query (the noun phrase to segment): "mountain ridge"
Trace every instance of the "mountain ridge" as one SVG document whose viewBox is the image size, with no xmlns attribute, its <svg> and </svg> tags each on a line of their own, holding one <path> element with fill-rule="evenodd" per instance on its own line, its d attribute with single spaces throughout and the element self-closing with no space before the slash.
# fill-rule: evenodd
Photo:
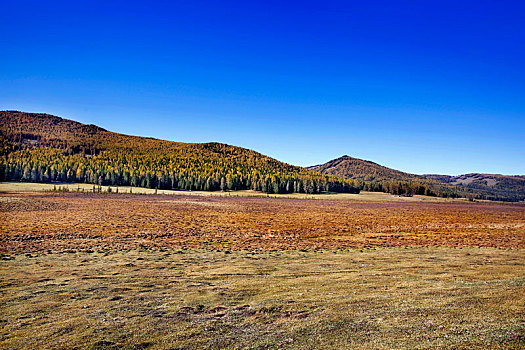
<svg viewBox="0 0 525 350">
<path fill-rule="evenodd" d="M 400 179 L 407 176 L 414 176 L 423 178 L 423 176 L 409 173 L 394 169 L 386 167 L 375 162 L 368 160 L 361 159 L 346 155 L 331 160 L 326 163 L 312 166 L 305 167 L 308 169 L 314 170 L 321 169 L 325 172 L 331 173 L 335 174 L 341 172 L 340 166 L 345 162 L 349 162 L 354 164 L 351 165 L 356 165 L 367 166 L 373 168 L 377 172 L 388 172 L 390 176 L 396 179 L 396 175 Z M 370 175 L 374 171 L 368 171 L 368 176 L 374 176 Z"/>
<path fill-rule="evenodd" d="M 115 133 L 93 125 L 89 125 L 43 113 L 29 113 L 17 111 L 0 111 L 0 145 L 2 153 L 0 176 L 3 180 L 84 182 L 94 184 L 139 186 L 152 188 L 198 190 L 229 190 L 250 189 L 271 193 L 301 192 L 314 193 L 325 191 L 348 192 L 359 192 L 359 184 L 353 181 L 322 174 L 282 162 L 252 150 L 216 142 L 204 143 L 186 143 Z"/>
<path fill-rule="evenodd" d="M 454 190 L 457 195 L 482 199 L 521 201 L 525 200 L 525 175 L 510 175 L 492 174 L 472 173 L 455 176 L 434 174 L 425 174 L 421 175 L 409 173 L 386 167 L 372 161 L 364 160 L 344 155 L 323 164 L 307 167 L 307 169 L 318 171 L 322 173 L 375 184 L 375 187 L 384 187 L 393 181 L 410 182 L 420 183 L 435 191 L 449 191 Z"/>
<path fill-rule="evenodd" d="M 455 176 L 433 174 L 417 175 L 386 167 L 374 162 L 345 155 L 322 164 L 305 168 L 285 163 L 252 150 L 218 142 L 198 143 L 185 143 L 148 137 L 128 135 L 110 131 L 92 124 L 86 124 L 44 113 L 29 113 L 17 111 L 0 111 L 0 180 L 31 181 L 74 181 L 97 184 L 142 186 L 152 188 L 196 190 L 227 190 L 250 189 L 271 193 L 303 192 L 301 193 L 379 191 L 400 195 L 420 194 L 447 197 L 464 197 L 495 200 L 518 201 L 525 200 L 525 175 L 515 176 L 473 173 Z"/>
</svg>

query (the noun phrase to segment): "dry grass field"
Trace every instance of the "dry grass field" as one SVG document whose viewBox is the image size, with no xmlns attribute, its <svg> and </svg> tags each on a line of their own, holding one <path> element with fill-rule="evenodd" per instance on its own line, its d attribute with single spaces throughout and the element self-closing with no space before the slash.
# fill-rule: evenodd
<svg viewBox="0 0 525 350">
<path fill-rule="evenodd" d="M 354 247 L 401 246 L 463 246 L 525 248 L 525 206 L 493 203 L 445 202 L 375 201 L 242 197 L 231 196 L 145 195 L 82 193 L 49 193 L 4 194 L 0 198 L 0 211 L 3 219 L 0 223 L 1 252 L 20 252 L 106 249 L 127 249 L 161 247 L 180 248 L 271 250 L 305 249 L 310 250 L 336 249 Z"/>
<path fill-rule="evenodd" d="M 490 248 L 433 248 L 386 248 L 325 252 L 221 252 L 205 250 L 176 250 L 172 249 L 86 252 L 16 255 L 16 259 L 1 261 L 2 277 L 0 347 L 35 349 L 81 348 L 168 349 L 301 349 L 480 348 L 522 348 L 525 344 L 525 263 L 522 251 Z"/>
<path fill-rule="evenodd" d="M 215 197 L 245 197 L 268 198 L 312 199 L 349 200 L 368 201 L 425 202 L 464 202 L 466 199 L 449 199 L 438 197 L 433 197 L 416 195 L 412 197 L 396 196 L 387 193 L 379 192 L 369 192 L 363 191 L 359 194 L 343 193 L 306 194 L 302 193 L 272 194 L 257 192 L 250 190 L 245 190 L 230 192 L 223 192 L 169 190 L 158 190 L 140 187 L 118 186 L 100 186 L 101 192 L 108 192 L 109 188 L 113 193 L 118 192 L 122 194 L 156 194 Z M 65 190 L 69 192 L 81 192 L 88 193 L 93 192 L 93 185 L 80 183 L 59 183 L 55 184 L 43 183 L 13 182 L 0 182 L 0 193 L 51 192 Z M 99 186 L 95 186 L 95 191 L 98 191 Z"/>
<path fill-rule="evenodd" d="M 310 199 L 250 197 L 237 194 L 214 196 L 171 194 L 160 195 L 34 192 L 0 193 L 0 348 L 4 349 L 203 349 L 474 349 L 520 349 L 525 347 L 525 210 L 524 205 L 395 198 L 352 198 L 314 197 Z"/>
</svg>

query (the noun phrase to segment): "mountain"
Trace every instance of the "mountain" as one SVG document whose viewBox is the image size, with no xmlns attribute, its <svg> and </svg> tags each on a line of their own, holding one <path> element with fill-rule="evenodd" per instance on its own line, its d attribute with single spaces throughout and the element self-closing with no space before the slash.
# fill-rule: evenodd
<svg viewBox="0 0 525 350">
<path fill-rule="evenodd" d="M 101 185 L 132 186 L 167 189 L 202 190 L 228 190 L 251 189 L 271 193 L 301 192 L 312 193 L 327 191 L 341 192 L 382 191 L 400 195 L 422 194 L 449 197 L 468 197 L 494 200 L 525 201 L 525 176 L 512 176 L 481 174 L 469 174 L 457 176 L 437 175 L 416 175 L 388 168 L 373 162 L 345 156 L 332 160 L 325 164 L 304 168 L 284 163 L 249 149 L 218 143 L 182 143 L 115 133 L 94 125 L 89 125 L 47 114 L 28 113 L 16 111 L 0 111 L 0 180 L 44 182 L 81 182 Z"/>
<path fill-rule="evenodd" d="M 525 201 L 525 176 L 512 176 L 481 174 L 470 174 L 457 176 L 437 175 L 416 175 L 385 167 L 373 162 L 351 157 L 346 155 L 323 164 L 309 167 L 309 170 L 317 171 L 324 174 L 342 177 L 363 182 L 363 190 L 379 190 L 397 194 L 425 194 L 456 197 L 469 197 L 481 199 L 512 201 Z"/>
<path fill-rule="evenodd" d="M 297 192 L 313 193 L 322 191 L 359 192 L 359 183 L 284 163 L 249 149 L 218 143 L 183 143 L 121 134 L 109 131 L 94 125 L 88 125 L 51 115 L 13 111 L 0 111 L 0 180 L 79 182 L 107 185 L 126 185 L 168 189 L 205 190 L 228 190 L 251 189 L 272 193 Z"/>
<path fill-rule="evenodd" d="M 385 167 L 373 162 L 344 155 L 336 159 L 330 161 L 324 164 L 308 167 L 308 169 L 330 175 L 337 176 L 358 181 L 363 183 L 363 189 L 371 191 L 383 191 L 398 195 L 411 195 L 415 194 L 434 195 L 446 197 L 456 197 L 461 196 L 454 187 L 439 181 Z"/>
<path fill-rule="evenodd" d="M 350 178 L 357 180 L 369 182 L 396 181 L 417 181 L 426 179 L 423 176 L 415 175 L 385 167 L 371 161 L 363 160 L 345 155 L 330 161 L 324 164 L 307 167 L 308 169 L 326 174 L 343 177 Z"/>
</svg>

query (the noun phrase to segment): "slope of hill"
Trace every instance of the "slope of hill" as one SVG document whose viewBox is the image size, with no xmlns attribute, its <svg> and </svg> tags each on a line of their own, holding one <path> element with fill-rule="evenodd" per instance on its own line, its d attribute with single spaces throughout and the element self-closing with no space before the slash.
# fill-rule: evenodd
<svg viewBox="0 0 525 350">
<path fill-rule="evenodd" d="M 353 179 L 364 181 L 412 181 L 424 179 L 422 176 L 414 175 L 385 167 L 373 162 L 344 155 L 344 156 L 338 158 L 321 165 L 312 166 L 306 168 L 326 174 L 343 177 L 349 177 Z"/>
<path fill-rule="evenodd" d="M 199 144 L 174 142 L 115 133 L 93 125 L 88 125 L 46 114 L 27 113 L 15 111 L 1 111 L 0 116 L 0 144 L 2 155 L 0 162 L 0 179 L 45 182 L 53 181 L 76 182 L 110 185 L 126 185 L 168 189 L 205 190 L 223 190 L 252 189 L 271 193 L 300 192 L 314 193 L 322 191 L 359 192 L 358 186 L 352 181 L 320 173 L 284 163 L 251 150 L 219 143 L 207 143 Z"/>
<path fill-rule="evenodd" d="M 525 200 L 525 176 L 509 176 L 497 174 L 488 174 L 472 173 L 457 176 L 439 175 L 432 174 L 422 175 L 427 178 L 437 180 L 451 185 L 460 186 L 474 190 L 488 192 L 496 198 L 505 198 L 509 200 L 518 201 Z"/>
<path fill-rule="evenodd" d="M 312 166 L 307 169 L 327 174 L 365 182 L 363 186 L 364 190 L 384 191 L 396 194 L 415 194 L 413 193 L 458 197 L 456 196 L 484 199 L 512 201 L 520 201 L 525 200 L 525 178 L 521 176 L 512 176 L 477 174 L 470 174 L 453 177 L 445 175 L 420 175 L 412 174 L 385 167 L 373 162 L 350 157 L 345 155 L 321 165 Z"/>
<path fill-rule="evenodd" d="M 330 175 L 337 176 L 358 181 L 363 183 L 363 189 L 373 191 L 382 191 L 400 195 L 411 195 L 416 194 L 435 195 L 447 197 L 455 197 L 460 196 L 453 186 L 447 185 L 442 182 L 417 175 L 407 173 L 385 167 L 373 162 L 345 155 L 324 164 L 308 167 L 308 169 Z"/>
</svg>

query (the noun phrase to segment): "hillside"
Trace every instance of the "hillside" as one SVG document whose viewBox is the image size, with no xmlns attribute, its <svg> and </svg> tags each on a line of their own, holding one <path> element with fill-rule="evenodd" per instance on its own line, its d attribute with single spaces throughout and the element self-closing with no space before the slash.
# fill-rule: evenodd
<svg viewBox="0 0 525 350">
<path fill-rule="evenodd" d="M 512 201 L 520 201 L 525 200 L 525 178 L 521 176 L 512 176 L 477 174 L 470 174 L 457 176 L 437 175 L 420 175 L 412 174 L 385 167 L 373 162 L 350 157 L 345 155 L 321 165 L 312 166 L 307 169 L 330 175 L 342 177 L 363 182 L 363 190 L 384 191 L 396 194 L 421 194 L 458 197 L 469 197 L 481 199 Z"/>
<path fill-rule="evenodd" d="M 373 162 L 344 155 L 344 156 L 330 161 L 324 164 L 308 167 L 308 169 L 331 175 L 343 177 L 349 177 L 357 180 L 370 182 L 375 181 L 415 181 L 425 179 L 421 176 L 415 175 L 385 167 Z"/>
<path fill-rule="evenodd" d="M 272 193 L 299 192 L 314 193 L 324 191 L 359 192 L 357 183 L 284 163 L 251 150 L 219 143 L 182 143 L 121 134 L 109 131 L 94 125 L 88 125 L 46 114 L 27 113 L 15 111 L 0 111 L 0 145 L 2 152 L 0 163 L 0 180 L 15 180 L 39 182 L 49 182 L 53 181 L 90 183 L 102 185 L 128 185 L 152 188 L 196 190 L 227 190 L 250 189 Z"/>
<path fill-rule="evenodd" d="M 507 198 L 508 200 L 519 201 L 525 200 L 525 176 L 511 176 L 496 174 L 488 174 L 473 173 L 456 176 L 430 174 L 424 175 L 427 178 L 434 179 L 451 185 L 460 186 L 477 191 L 483 191 L 491 193 L 495 197 Z"/>
<path fill-rule="evenodd" d="M 448 197 L 454 197 L 461 196 L 454 187 L 439 181 L 385 167 L 373 162 L 345 155 L 324 164 L 308 167 L 308 169 L 330 175 L 342 177 L 363 183 L 363 189 L 371 191 L 383 191 L 398 195 L 411 195 L 415 194 L 434 195 Z"/>
</svg>

